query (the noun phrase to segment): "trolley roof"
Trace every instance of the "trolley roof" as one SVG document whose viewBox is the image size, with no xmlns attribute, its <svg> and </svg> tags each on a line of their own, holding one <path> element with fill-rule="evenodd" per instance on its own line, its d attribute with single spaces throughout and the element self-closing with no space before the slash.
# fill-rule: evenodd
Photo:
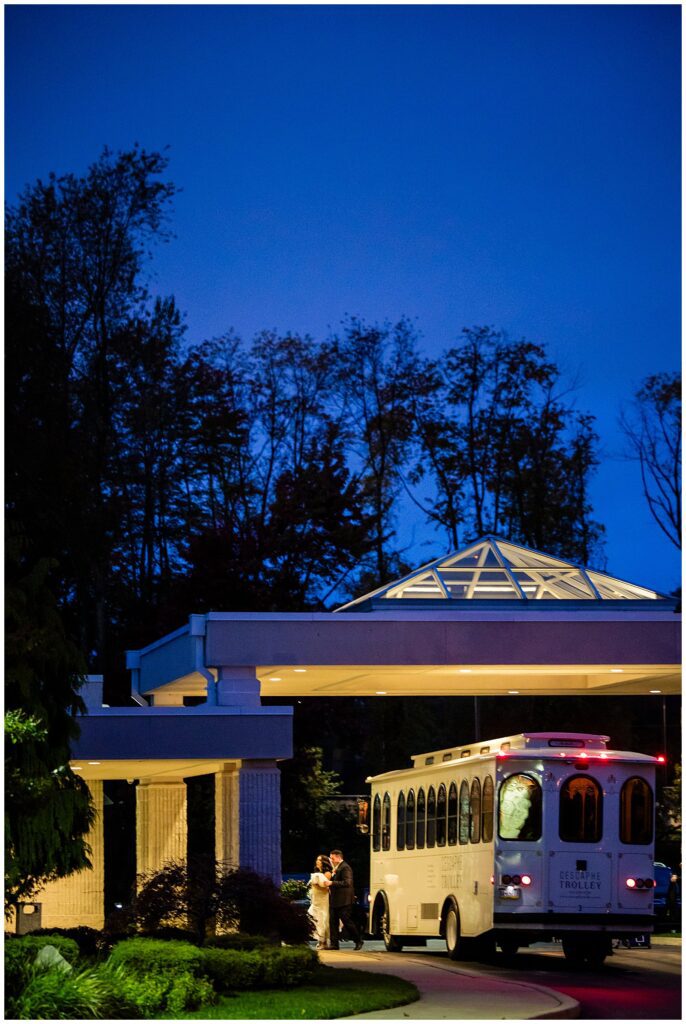
<svg viewBox="0 0 686 1024">
<path fill-rule="evenodd" d="M 412 768 L 400 769 L 368 777 L 366 781 L 371 782 L 415 773 L 419 769 L 436 769 L 448 765 L 454 766 L 460 762 L 499 757 L 587 758 L 594 760 L 620 760 L 656 764 L 659 758 L 634 752 L 608 749 L 609 736 L 598 734 L 558 732 L 526 732 L 496 739 L 474 742 L 468 745 L 452 747 L 412 756 Z"/>
</svg>

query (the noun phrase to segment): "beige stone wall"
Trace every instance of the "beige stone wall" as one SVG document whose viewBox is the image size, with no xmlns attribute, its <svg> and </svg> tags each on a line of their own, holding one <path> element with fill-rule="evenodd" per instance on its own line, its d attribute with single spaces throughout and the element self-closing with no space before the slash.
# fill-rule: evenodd
<svg viewBox="0 0 686 1024">
<path fill-rule="evenodd" d="M 185 862 L 187 854 L 187 813 L 186 786 L 182 779 L 160 782 L 141 780 L 137 788 L 136 839 L 137 873 L 138 877 L 157 871 L 171 862 Z"/>
<path fill-rule="evenodd" d="M 95 822 L 87 837 L 91 850 L 92 869 L 79 872 L 50 883 L 36 896 L 35 901 L 42 904 L 42 927 L 72 927 L 83 925 L 99 929 L 104 925 L 104 840 L 103 817 L 103 784 L 100 780 L 88 782 L 96 812 Z"/>
</svg>

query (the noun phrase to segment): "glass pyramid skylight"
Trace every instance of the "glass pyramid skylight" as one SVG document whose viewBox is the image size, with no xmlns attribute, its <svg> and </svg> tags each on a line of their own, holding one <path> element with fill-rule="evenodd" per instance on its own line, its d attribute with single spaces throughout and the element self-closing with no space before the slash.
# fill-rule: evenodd
<svg viewBox="0 0 686 1024">
<path fill-rule="evenodd" d="M 443 601 L 486 600 L 534 601 L 539 600 L 612 600 L 661 600 L 664 596 L 652 590 L 638 586 L 508 541 L 489 536 L 478 541 L 464 550 L 430 562 L 401 579 L 378 589 L 341 607 L 340 611 L 371 602 L 377 609 L 395 600 Z"/>
</svg>

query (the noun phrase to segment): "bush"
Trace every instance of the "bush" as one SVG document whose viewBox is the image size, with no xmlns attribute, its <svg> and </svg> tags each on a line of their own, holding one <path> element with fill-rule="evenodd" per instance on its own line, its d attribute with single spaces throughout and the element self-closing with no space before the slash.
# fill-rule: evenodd
<svg viewBox="0 0 686 1024">
<path fill-rule="evenodd" d="M 129 973 L 136 975 L 144 975 L 168 972 L 187 971 L 198 978 L 203 972 L 203 958 L 202 951 L 189 943 L 172 940 L 168 941 L 151 938 L 139 937 L 127 939 L 118 943 L 112 950 L 108 962 L 111 967 L 124 966 Z"/>
<path fill-rule="evenodd" d="M 7 947 L 18 944 L 24 951 L 27 956 L 32 962 L 43 947 L 49 945 L 54 946 L 69 964 L 73 965 L 77 963 L 80 953 L 79 947 L 74 939 L 65 937 L 59 934 L 45 930 L 41 930 L 41 936 L 34 933 L 23 936 L 18 936 L 12 939 L 7 943 Z"/>
<path fill-rule="evenodd" d="M 197 946 L 199 943 L 199 937 L 195 932 L 176 927 L 166 926 L 161 926 L 153 931 L 148 932 L 144 931 L 140 932 L 141 937 L 152 938 L 160 940 L 169 940 L 182 941 Z"/>
<path fill-rule="evenodd" d="M 221 875 L 217 883 L 218 898 L 217 922 L 227 928 L 238 928 L 246 933 L 270 936 L 292 944 L 304 943 L 311 937 L 313 922 L 305 909 L 283 898 L 271 880 L 246 869 L 237 869 Z"/>
<path fill-rule="evenodd" d="M 292 987 L 305 983 L 313 974 L 319 962 L 316 951 L 306 946 L 298 947 L 281 947 L 262 954 L 264 966 L 263 983 L 265 987 Z"/>
<path fill-rule="evenodd" d="M 178 970 L 171 973 L 152 972 L 146 975 L 142 974 L 129 973 L 128 967 L 121 966 L 110 970 L 116 979 L 114 986 L 122 1002 L 133 1006 L 139 1015 L 145 1018 L 154 1018 L 164 1011 L 178 1016 L 185 1010 L 195 1009 L 202 1004 L 210 1004 L 216 1001 L 216 994 L 210 981 L 203 977 L 196 977 L 188 970 Z"/>
<path fill-rule="evenodd" d="M 304 900 L 308 898 L 308 882 L 300 879 L 290 879 L 281 883 L 280 891 L 281 895 L 289 901 Z"/>
<path fill-rule="evenodd" d="M 18 996 L 27 983 L 33 962 L 35 958 L 32 952 L 18 942 L 6 941 L 4 951 L 5 983 L 5 994 L 8 1001 Z"/>
<path fill-rule="evenodd" d="M 207 947 L 203 949 L 204 966 L 207 974 L 212 981 L 216 990 L 220 992 L 257 988 L 260 984 L 264 975 L 265 958 L 261 952 L 252 952 L 230 949 L 224 949 Z"/>
<path fill-rule="evenodd" d="M 233 932 L 212 937 L 206 941 L 206 947 L 211 947 L 225 949 L 252 951 L 258 949 L 272 948 L 276 945 L 280 945 L 280 942 L 272 940 L 262 935 L 253 935 L 241 932 Z"/>
<path fill-rule="evenodd" d="M 221 872 L 213 860 L 198 858 L 188 864 L 171 863 L 155 874 L 145 878 L 136 899 L 134 909 L 137 926 L 142 933 L 160 935 L 160 929 L 177 928 L 191 928 L 199 943 L 203 941 L 209 928 L 215 923 L 226 929 L 264 935 L 293 944 L 305 943 L 311 936 L 313 923 L 306 910 L 284 898 L 270 879 L 244 869 Z"/>
<path fill-rule="evenodd" d="M 58 968 L 41 969 L 37 967 L 30 967 L 23 990 L 7 1002 L 7 1017 L 17 1019 L 40 1020 L 131 1018 L 139 1017 L 138 1009 L 123 998 L 116 984 L 103 968 L 88 968 L 82 971 L 66 973 Z"/>
<path fill-rule="evenodd" d="M 83 957 L 95 957 L 100 951 L 102 934 L 99 930 L 84 926 L 68 928 L 39 929 L 30 933 L 30 937 L 57 936 L 75 941 L 79 949 L 79 954 Z"/>
<path fill-rule="evenodd" d="M 317 953 L 308 947 L 285 947 L 266 944 L 251 952 L 236 949 L 204 948 L 205 969 L 218 991 L 225 992 L 242 990 L 260 987 L 292 987 L 303 983 L 311 977 L 318 963 Z"/>
</svg>

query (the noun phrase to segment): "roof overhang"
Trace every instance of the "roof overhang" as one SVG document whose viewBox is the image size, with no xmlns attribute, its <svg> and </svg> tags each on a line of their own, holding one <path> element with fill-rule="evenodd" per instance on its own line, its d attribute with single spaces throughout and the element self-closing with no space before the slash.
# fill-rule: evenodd
<svg viewBox="0 0 686 1024">
<path fill-rule="evenodd" d="M 487 609 L 416 609 L 354 613 L 208 613 L 204 618 L 204 664 L 217 670 L 252 665 L 261 682 L 262 696 L 444 695 L 529 693 L 553 695 L 600 694 L 680 693 L 680 616 L 666 610 L 587 608 L 561 609 L 558 602 L 555 610 Z M 196 696 L 205 692 L 205 681 L 194 667 L 195 636 L 185 627 L 139 652 L 140 692 L 148 695 L 162 689 Z"/>
</svg>

